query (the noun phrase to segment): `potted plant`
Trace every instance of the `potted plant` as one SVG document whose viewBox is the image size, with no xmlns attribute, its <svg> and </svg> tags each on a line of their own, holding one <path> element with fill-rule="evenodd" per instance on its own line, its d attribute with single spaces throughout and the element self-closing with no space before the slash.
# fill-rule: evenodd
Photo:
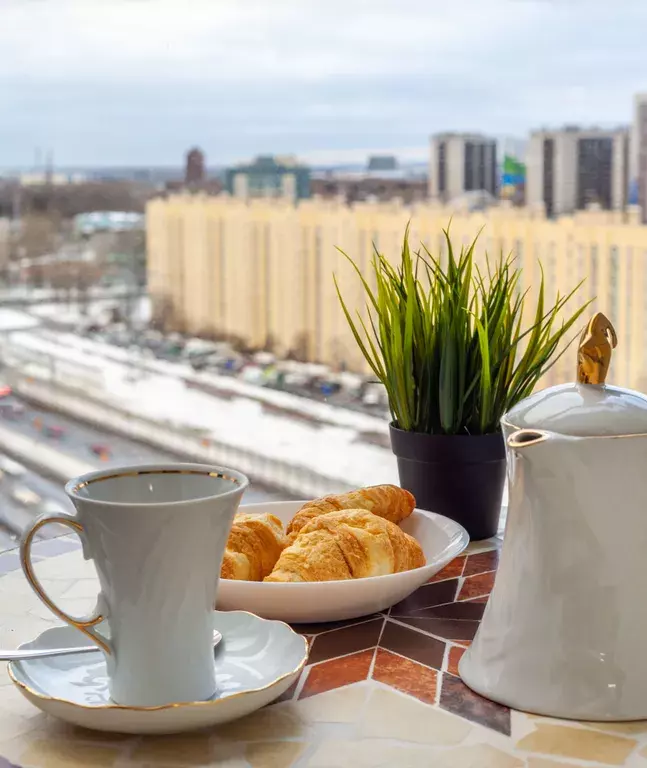
<svg viewBox="0 0 647 768">
<path fill-rule="evenodd" d="M 347 254 L 364 288 L 368 317 L 353 316 L 344 301 L 335 275 L 335 283 L 341 305 L 356 341 L 374 374 L 386 388 L 392 420 L 390 426 L 391 446 L 397 458 L 401 486 L 414 493 L 419 507 L 440 513 L 461 523 L 475 540 L 496 534 L 505 479 L 505 449 L 499 423 L 503 414 L 531 392 L 542 375 L 560 358 L 559 345 L 589 304 L 560 319 L 563 309 L 582 284 L 546 308 L 543 270 L 531 322 L 524 324 L 529 294 L 519 290 L 520 269 L 514 265 L 514 258 L 501 255 L 494 262 L 486 257 L 486 270 L 481 270 L 475 262 L 475 240 L 457 256 L 447 229 L 444 233 L 448 253 L 445 266 L 425 248 L 412 255 L 406 228 L 399 265 L 393 265 L 375 249 L 371 264 L 375 289 Z"/>
</svg>

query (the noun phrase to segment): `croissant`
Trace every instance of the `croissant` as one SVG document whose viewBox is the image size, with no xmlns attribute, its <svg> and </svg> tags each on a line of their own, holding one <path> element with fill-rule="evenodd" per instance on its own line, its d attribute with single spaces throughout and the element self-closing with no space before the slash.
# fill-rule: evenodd
<svg viewBox="0 0 647 768">
<path fill-rule="evenodd" d="M 268 513 L 257 515 L 238 513 L 234 519 L 225 551 L 221 568 L 221 578 L 237 580 L 262 581 L 272 570 L 287 542 L 281 521 L 273 515 Z"/>
<path fill-rule="evenodd" d="M 294 540 L 295 536 L 307 522 L 320 515 L 345 509 L 363 509 L 394 523 L 399 523 L 411 514 L 415 506 L 415 499 L 410 492 L 393 485 L 378 485 L 348 492 L 343 494 L 324 497 L 307 503 L 298 511 L 286 529 L 290 543 Z"/>
<path fill-rule="evenodd" d="M 306 582 L 351 579 L 397 573 L 425 565 L 425 557 L 419 543 L 393 523 L 364 510 L 344 510 L 320 515 L 304 525 L 292 543 L 283 550 L 271 574 L 264 580 L 268 582 Z"/>
</svg>

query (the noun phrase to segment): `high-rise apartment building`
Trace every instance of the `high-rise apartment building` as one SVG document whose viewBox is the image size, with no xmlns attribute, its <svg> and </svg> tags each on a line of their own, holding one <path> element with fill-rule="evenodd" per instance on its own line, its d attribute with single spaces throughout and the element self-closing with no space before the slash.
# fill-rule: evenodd
<svg viewBox="0 0 647 768">
<path fill-rule="evenodd" d="M 631 147 L 631 182 L 637 186 L 637 202 L 642 211 L 643 221 L 647 221 L 647 93 L 635 95 L 634 108 L 634 119 L 632 128 Z"/>
<path fill-rule="evenodd" d="M 431 144 L 429 174 L 429 195 L 431 199 L 447 202 L 459 197 L 467 192 L 487 192 L 493 196 L 497 195 L 497 141 L 477 134 L 439 133 L 431 137 Z"/>
<path fill-rule="evenodd" d="M 200 184 L 204 181 L 205 175 L 205 157 L 203 152 L 198 148 L 193 148 L 186 154 L 185 177 L 185 184 L 190 185 Z"/>
<path fill-rule="evenodd" d="M 624 210 L 628 202 L 629 176 L 629 131 L 625 128 L 606 130 L 596 128 L 584 129 L 574 126 L 569 126 L 560 130 L 532 132 L 527 153 L 526 204 L 531 207 L 543 205 L 549 217 L 585 209 L 593 204 L 607 210 Z"/>
</svg>

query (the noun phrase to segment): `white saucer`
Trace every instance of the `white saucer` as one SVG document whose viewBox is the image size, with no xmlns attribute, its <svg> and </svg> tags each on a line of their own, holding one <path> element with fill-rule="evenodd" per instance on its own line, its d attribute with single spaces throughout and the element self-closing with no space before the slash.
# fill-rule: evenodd
<svg viewBox="0 0 647 768">
<path fill-rule="evenodd" d="M 307 641 L 284 623 L 265 620 L 246 612 L 214 612 L 214 627 L 222 632 L 223 639 L 215 650 L 214 657 L 218 690 L 215 698 L 205 702 L 167 705 L 153 708 L 126 707 L 111 703 L 108 694 L 106 668 L 103 653 L 53 657 L 9 663 L 9 673 L 11 678 L 28 700 L 46 713 L 80 726 L 97 730 L 142 734 L 179 732 L 224 723 L 244 716 L 268 704 L 288 689 L 305 665 L 308 651 Z M 88 644 L 89 640 L 75 628 L 64 626 L 46 630 L 33 641 L 23 644 L 20 648 L 46 648 Z"/>
<path fill-rule="evenodd" d="M 294 623 L 312 623 L 345 620 L 382 611 L 401 601 L 426 582 L 466 548 L 470 537 L 461 525 L 444 516 L 416 508 L 411 515 L 400 524 L 401 529 L 416 538 L 422 547 L 426 560 L 426 566 L 400 573 L 357 579 L 320 582 L 290 583 L 257 582 L 220 579 L 217 597 L 217 608 L 224 610 L 245 610 L 268 619 L 274 619 Z M 251 514 L 272 513 L 286 525 L 305 502 L 273 502 L 241 506 L 239 510 Z"/>
</svg>

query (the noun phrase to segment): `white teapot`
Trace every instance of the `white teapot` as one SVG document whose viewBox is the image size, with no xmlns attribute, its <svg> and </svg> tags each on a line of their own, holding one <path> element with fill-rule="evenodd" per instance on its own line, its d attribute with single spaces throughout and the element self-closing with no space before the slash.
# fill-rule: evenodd
<svg viewBox="0 0 647 768">
<path fill-rule="evenodd" d="M 500 564 L 495 584 L 474 642 L 461 660 L 459 671 L 465 683 L 481 695 L 514 708 L 555 717 L 615 721 L 647 718 L 647 398 L 639 393 L 604 384 L 616 336 L 610 322 L 599 312 L 585 329 L 579 346 L 577 383 L 558 386 L 535 393 L 511 409 L 502 419 L 508 460 L 509 510 Z"/>
</svg>

